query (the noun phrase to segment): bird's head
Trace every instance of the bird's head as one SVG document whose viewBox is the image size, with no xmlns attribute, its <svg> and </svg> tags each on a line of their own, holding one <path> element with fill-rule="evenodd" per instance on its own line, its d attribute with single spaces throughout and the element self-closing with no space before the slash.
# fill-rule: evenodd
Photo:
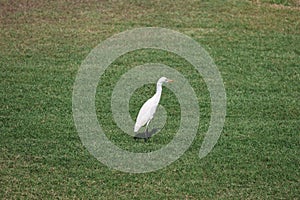
<svg viewBox="0 0 300 200">
<path fill-rule="evenodd" d="M 161 77 L 158 81 L 158 83 L 162 83 L 161 84 L 163 83 L 167 83 L 172 82 L 174 81 L 165 77 Z"/>
</svg>

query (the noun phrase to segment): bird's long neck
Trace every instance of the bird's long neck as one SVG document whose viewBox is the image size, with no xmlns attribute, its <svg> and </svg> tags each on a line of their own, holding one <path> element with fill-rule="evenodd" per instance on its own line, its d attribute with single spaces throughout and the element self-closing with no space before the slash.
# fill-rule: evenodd
<svg viewBox="0 0 300 200">
<path fill-rule="evenodd" d="M 157 93 L 161 94 L 162 90 L 162 84 L 161 83 L 157 83 L 156 92 Z"/>
<path fill-rule="evenodd" d="M 156 91 L 155 96 L 156 96 L 158 101 L 159 101 L 161 96 L 162 90 L 162 83 L 157 83 Z"/>
</svg>

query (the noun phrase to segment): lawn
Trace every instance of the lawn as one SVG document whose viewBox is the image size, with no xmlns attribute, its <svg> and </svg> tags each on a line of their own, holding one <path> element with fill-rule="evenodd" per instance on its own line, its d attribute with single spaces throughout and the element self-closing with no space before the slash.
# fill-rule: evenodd
<svg viewBox="0 0 300 200">
<path fill-rule="evenodd" d="M 296 0 L 276 0 L 248 1 L 244 0 L 214 1 L 142 1 L 138 0 L 124 1 L 106 1 L 86 0 L 76 1 L 16 0 L 12 1 L 0 0 L 0 68 L 1 74 L 0 135 L 0 199 L 298 199 L 300 195 L 300 100 L 300 2 Z M 146 49 L 125 54 L 114 61 L 101 77 L 95 98 L 97 118 L 102 124 L 108 138 L 121 148 L 134 152 L 148 152 L 160 149 L 172 140 L 180 122 L 180 106 L 171 90 L 164 87 L 161 103 L 168 113 L 167 123 L 162 131 L 155 135 L 146 143 L 134 140 L 118 128 L 112 116 L 110 99 L 115 85 L 122 75 L 136 66 L 148 63 L 162 63 L 169 66 L 183 74 L 195 91 L 199 104 L 200 120 L 196 138 L 186 152 L 177 160 L 165 168 L 150 173 L 127 173 L 110 168 L 93 157 L 81 141 L 74 122 L 72 108 L 73 86 L 79 69 L 83 61 L 96 46 L 109 37 L 121 32 L 142 27 L 163 27 L 183 33 L 198 42 L 212 57 L 223 79 L 227 99 L 226 118 L 222 134 L 214 148 L 206 157 L 199 159 L 198 153 L 209 124 L 211 113 L 210 96 L 203 78 L 187 61 L 174 54 L 160 50 Z M 155 85 L 147 84 L 135 91 L 130 101 L 130 114 L 134 120 L 142 103 L 154 94 Z"/>
</svg>

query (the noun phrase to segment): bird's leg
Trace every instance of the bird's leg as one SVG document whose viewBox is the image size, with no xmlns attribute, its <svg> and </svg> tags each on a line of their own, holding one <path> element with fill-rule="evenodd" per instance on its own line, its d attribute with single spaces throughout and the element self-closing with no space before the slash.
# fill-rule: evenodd
<svg viewBox="0 0 300 200">
<path fill-rule="evenodd" d="M 144 141 L 146 142 L 149 138 L 148 126 L 151 120 L 151 118 L 147 123 L 146 125 L 146 129 Z"/>
<path fill-rule="evenodd" d="M 147 142 L 147 141 L 149 137 L 148 136 L 148 125 L 146 128 L 144 141 Z"/>
</svg>

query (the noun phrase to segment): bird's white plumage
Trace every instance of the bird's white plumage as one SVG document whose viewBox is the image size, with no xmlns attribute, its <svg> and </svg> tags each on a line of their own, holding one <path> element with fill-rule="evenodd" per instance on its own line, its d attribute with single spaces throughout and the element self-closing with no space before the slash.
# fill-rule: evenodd
<svg viewBox="0 0 300 200">
<path fill-rule="evenodd" d="M 149 121 L 153 118 L 155 112 L 158 105 L 158 103 L 156 103 L 156 99 L 158 98 L 154 98 L 157 96 L 153 96 L 153 97 L 149 99 L 144 103 L 139 112 L 134 129 L 134 132 L 136 132 Z"/>
<path fill-rule="evenodd" d="M 134 128 L 134 132 L 137 132 L 141 127 L 145 125 L 148 127 L 148 125 L 154 116 L 155 113 L 161 96 L 162 90 L 162 84 L 165 83 L 173 81 L 164 77 L 161 77 L 158 81 L 157 83 L 156 92 L 154 96 L 153 96 L 144 103 L 139 112 L 138 115 Z"/>
</svg>

